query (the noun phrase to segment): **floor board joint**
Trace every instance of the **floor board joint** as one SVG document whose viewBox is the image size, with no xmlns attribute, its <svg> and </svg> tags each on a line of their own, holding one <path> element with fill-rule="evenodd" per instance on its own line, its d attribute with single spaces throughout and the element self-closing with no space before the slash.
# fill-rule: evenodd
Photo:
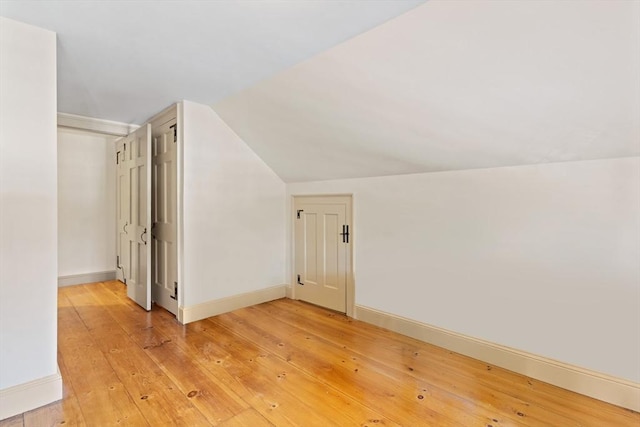
<svg viewBox="0 0 640 427">
<path fill-rule="evenodd" d="M 304 426 L 360 425 L 365 426 L 493 425 L 640 425 L 640 414 L 510 372 L 388 330 L 354 320 L 324 309 L 287 299 L 275 300 L 181 326 L 170 313 L 156 306 L 148 313 L 127 299 L 125 286 L 115 281 L 85 285 L 59 288 L 59 363 L 65 388 L 63 401 L 0 422 L 0 427 L 47 425 L 90 425 L 124 423 L 139 425 Z"/>
</svg>

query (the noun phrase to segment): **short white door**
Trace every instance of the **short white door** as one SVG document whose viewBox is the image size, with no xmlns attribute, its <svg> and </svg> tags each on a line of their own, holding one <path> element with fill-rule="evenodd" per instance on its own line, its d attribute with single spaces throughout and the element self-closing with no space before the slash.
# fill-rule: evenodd
<svg viewBox="0 0 640 427">
<path fill-rule="evenodd" d="M 151 126 L 147 124 L 128 136 L 121 139 L 117 142 L 117 194 L 117 226 L 118 240 L 117 244 L 118 276 L 127 286 L 127 295 L 146 310 L 151 310 L 151 252 L 149 248 L 151 221 L 151 164 L 150 160 L 151 146 Z"/>
<path fill-rule="evenodd" d="M 351 198 L 347 196 L 336 197 L 295 197 L 295 208 L 295 298 L 338 311 L 346 313 L 347 287 L 349 277 L 351 234 L 350 214 L 351 206 Z"/>
<path fill-rule="evenodd" d="M 153 160 L 152 177 L 153 187 L 152 220 L 152 295 L 155 302 L 172 313 L 177 314 L 177 289 L 178 283 L 177 270 L 177 139 L 176 118 L 154 128 L 152 142 Z"/>
</svg>

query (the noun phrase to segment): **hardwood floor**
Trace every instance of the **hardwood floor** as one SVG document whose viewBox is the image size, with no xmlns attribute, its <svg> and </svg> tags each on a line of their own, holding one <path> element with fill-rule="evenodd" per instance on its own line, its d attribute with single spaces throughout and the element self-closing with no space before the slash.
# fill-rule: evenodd
<svg viewBox="0 0 640 427">
<path fill-rule="evenodd" d="M 64 380 L 64 400 L 1 422 L 0 426 L 105 425 L 264 426 L 494 426 L 640 426 L 640 414 L 573 393 L 323 309 L 293 300 L 278 300 L 181 326 L 170 313 L 156 307 L 148 314 L 127 299 L 124 286 L 117 281 L 61 288 L 59 292 L 59 364 Z"/>
</svg>

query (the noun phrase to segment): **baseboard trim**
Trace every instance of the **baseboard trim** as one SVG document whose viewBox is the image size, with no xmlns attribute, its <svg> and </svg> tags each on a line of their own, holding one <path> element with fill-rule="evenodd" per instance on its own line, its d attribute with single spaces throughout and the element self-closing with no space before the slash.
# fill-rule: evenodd
<svg viewBox="0 0 640 427">
<path fill-rule="evenodd" d="M 0 391 L 0 420 L 2 420 L 26 412 L 62 399 L 63 395 L 63 384 L 61 375 L 59 369 L 55 374 L 4 389 Z"/>
<path fill-rule="evenodd" d="M 471 337 L 367 307 L 363 306 L 356 306 L 356 319 L 462 354 L 515 372 L 548 383 L 609 403 L 636 411 L 640 411 L 640 384 L 561 362 L 487 341 Z"/>
<path fill-rule="evenodd" d="M 115 136 L 125 136 L 138 128 L 138 125 L 129 124 L 101 119 L 65 113 L 57 113 L 57 126 L 63 128 L 68 128 Z"/>
<path fill-rule="evenodd" d="M 105 271 L 81 274 L 74 275 L 62 276 L 58 277 L 58 287 L 68 286 L 82 284 L 100 282 L 114 280 L 116 279 L 116 273 L 114 269 L 109 271 Z"/>
<path fill-rule="evenodd" d="M 286 296 L 286 285 L 280 285 L 259 290 L 210 301 L 192 306 L 186 307 L 180 307 L 178 311 L 178 320 L 183 324 L 185 324 L 242 308 L 282 298 Z"/>
</svg>

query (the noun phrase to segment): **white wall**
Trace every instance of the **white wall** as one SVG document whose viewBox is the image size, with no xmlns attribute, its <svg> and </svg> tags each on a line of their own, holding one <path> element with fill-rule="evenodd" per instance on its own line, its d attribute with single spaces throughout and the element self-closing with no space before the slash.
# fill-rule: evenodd
<svg viewBox="0 0 640 427">
<path fill-rule="evenodd" d="M 267 165 L 207 106 L 185 101 L 183 109 L 183 163 L 184 167 L 183 198 L 183 257 L 184 261 L 183 270 L 184 291 L 182 304 L 186 307 L 225 297 L 253 291 L 285 283 L 285 185 Z"/>
<path fill-rule="evenodd" d="M 115 168 L 115 137 L 77 130 L 58 128 L 58 275 L 64 276 L 102 272 L 115 270 Z"/>
<path fill-rule="evenodd" d="M 57 231 L 56 156 L 56 34 L 51 32 L 0 17 L 0 296 L 0 390 L 57 374 Z M 7 408 L 2 406 L 0 413 L 4 414 Z M 57 399 L 61 397 L 61 384 Z"/>
<path fill-rule="evenodd" d="M 356 304 L 376 309 L 640 383 L 640 157 L 528 166 L 291 184 L 287 186 L 288 195 L 309 194 L 353 193 Z"/>
</svg>

